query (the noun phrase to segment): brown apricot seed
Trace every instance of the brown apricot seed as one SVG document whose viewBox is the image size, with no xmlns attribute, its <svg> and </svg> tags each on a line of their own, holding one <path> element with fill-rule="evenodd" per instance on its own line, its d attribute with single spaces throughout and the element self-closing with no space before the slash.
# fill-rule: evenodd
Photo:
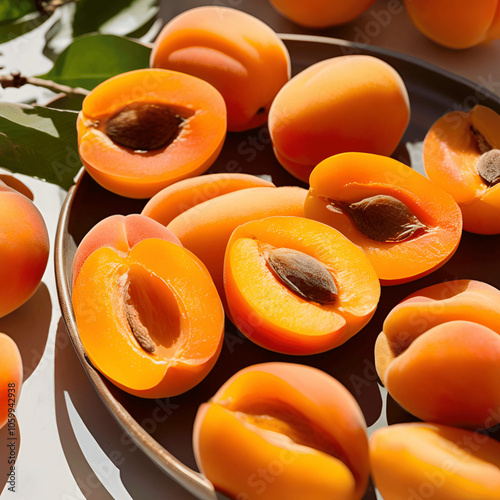
<svg viewBox="0 0 500 500">
<path fill-rule="evenodd" d="M 141 347 L 148 353 L 154 353 L 156 350 L 156 345 L 150 335 L 146 326 L 142 322 L 138 312 L 131 300 L 128 291 L 125 295 L 125 301 L 124 305 L 126 318 L 133 335 Z"/>
<path fill-rule="evenodd" d="M 161 104 L 147 103 L 135 103 L 127 106 L 120 110 L 107 121 L 106 126 L 106 133 L 116 144 L 136 150 L 147 151 L 161 148 L 174 140 L 180 129 L 183 120 L 169 108 Z"/>
<path fill-rule="evenodd" d="M 479 159 L 477 165 L 477 170 L 482 179 L 491 186 L 497 184 L 500 180 L 500 149 L 491 149 L 491 150 L 482 154 Z"/>
<path fill-rule="evenodd" d="M 413 236 L 419 230 L 427 228 L 411 211 L 405 204 L 398 199 L 394 197 L 386 195 L 376 195 L 351 204 L 344 203 L 340 203 L 341 208 L 346 211 L 356 225 L 357 229 L 374 241 L 385 242 L 401 242 Z"/>
<path fill-rule="evenodd" d="M 309 301 L 313 301 L 322 304 L 331 304 L 336 300 L 338 293 L 335 282 L 331 274 L 320 261 L 309 255 L 299 251 L 287 248 L 273 248 L 265 251 L 265 259 L 271 269 L 284 285 L 299 296 Z"/>
</svg>

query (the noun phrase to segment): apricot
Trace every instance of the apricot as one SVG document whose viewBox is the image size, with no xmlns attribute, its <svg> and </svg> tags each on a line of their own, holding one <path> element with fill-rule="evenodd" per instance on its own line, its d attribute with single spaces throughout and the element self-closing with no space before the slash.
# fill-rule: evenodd
<svg viewBox="0 0 500 500">
<path fill-rule="evenodd" d="M 29 198 L 14 189 L 9 187 L 0 180 L 0 274 L 1 278 L 0 297 L 0 317 L 4 316 L 21 306 L 33 295 L 40 283 L 47 264 L 49 252 L 49 238 L 46 225 L 40 212 Z"/>
<path fill-rule="evenodd" d="M 237 327 L 252 341 L 265 348 L 287 354 L 306 355 L 326 351 L 345 342 L 359 331 L 373 317 L 380 295 L 380 285 L 376 273 L 363 251 L 334 229 L 315 221 L 299 217 L 281 217 L 277 216 L 249 222 L 238 227 L 233 233 L 228 244 L 225 257 L 224 282 L 230 316 Z"/>
<path fill-rule="evenodd" d="M 461 236 L 462 222 L 460 210 L 451 196 L 413 169 L 391 158 L 363 153 L 345 153 L 326 159 L 315 168 L 310 177 L 310 189 L 304 207 L 305 216 L 332 226 L 365 251 L 383 285 L 393 285 L 414 280 L 430 273 L 444 264 L 456 252 Z"/>
<path fill-rule="evenodd" d="M 467 280 L 437 284 L 414 293 L 394 308 L 387 317 L 375 346 L 375 362 L 378 374 L 392 397 L 406 410 L 423 420 L 466 427 L 490 427 L 500 422 L 500 418 L 496 409 L 500 409 L 500 389 L 496 381 L 500 373 L 500 291 L 484 283 Z"/>
<path fill-rule="evenodd" d="M 141 240 L 126 254 L 109 247 L 103 247 L 93 252 L 84 262 L 73 286 L 73 305 L 80 338 L 88 356 L 96 368 L 115 385 L 133 395 L 148 398 L 170 397 L 185 392 L 201 381 L 209 372 L 217 360 L 222 345 L 224 322 L 224 314 L 221 302 L 211 278 L 204 265 L 190 252 L 177 244 L 156 238 Z"/>
<path fill-rule="evenodd" d="M 348 2 L 337 0 L 316 0 L 305 2 L 302 0 L 270 0 L 275 9 L 287 18 L 295 23 L 308 28 L 325 28 L 345 24 L 351 22 L 371 6 L 375 0 L 356 0 Z"/>
<path fill-rule="evenodd" d="M 91 229 L 85 236 L 79 245 L 73 261 L 72 272 L 72 283 L 74 283 L 79 272 L 84 262 L 93 252 L 102 247 L 109 247 L 114 249 L 120 253 L 126 254 L 139 242 L 145 239 L 152 238 L 159 238 L 180 245 L 181 244 L 177 237 L 163 225 L 148 217 L 137 214 L 132 214 L 127 216 L 119 215 L 113 215 L 102 220 Z"/>
<path fill-rule="evenodd" d="M 204 6 L 189 10 L 172 19 L 163 29 L 154 44 L 150 62 L 151 67 L 170 69 L 196 76 L 210 83 L 219 90 L 224 98 L 227 108 L 228 131 L 244 131 L 261 125 L 266 122 L 271 103 L 279 90 L 290 78 L 291 67 L 289 54 L 285 45 L 273 30 L 260 20 L 241 11 L 225 7 L 213 6 Z"/>
<path fill-rule="evenodd" d="M 236 227 L 246 222 L 276 215 L 304 216 L 303 206 L 308 191 L 299 187 L 286 186 L 284 187 L 258 187 L 245 189 L 222 195 L 204 202 L 185 211 L 168 224 L 167 228 L 175 234 L 184 246 L 198 256 L 208 269 L 221 296 L 224 298 L 223 272 L 226 247 L 232 233 Z"/>
<path fill-rule="evenodd" d="M 99 85 L 85 98 L 77 122 L 79 151 L 82 162 L 89 174 L 103 187 L 117 194 L 132 198 L 149 198 L 165 187 L 179 180 L 203 173 L 213 164 L 221 149 L 226 135 L 226 111 L 223 98 L 216 89 L 206 82 L 192 76 L 160 69 L 147 69 L 128 72 L 109 79 Z"/>
<path fill-rule="evenodd" d="M 316 368 L 290 363 L 266 363 L 251 366 L 240 371 L 225 383 L 210 401 L 200 406 L 194 424 L 193 442 L 196 460 L 201 471 L 214 485 L 216 489 L 230 498 L 272 500 L 284 497 L 288 500 L 319 499 L 360 500 L 366 490 L 369 473 L 368 447 L 364 417 L 355 399 L 337 380 Z"/>
<path fill-rule="evenodd" d="M 152 218 L 162 224 L 167 225 L 176 217 L 185 211 L 203 202 L 228 193 L 252 187 L 274 187 L 273 183 L 253 175 L 236 173 L 214 173 L 195 177 L 183 180 L 167 187 L 152 197 L 143 209 L 142 214 Z"/>
<path fill-rule="evenodd" d="M 403 81 L 397 72 L 385 62 L 372 56 L 352 55 L 324 60 L 309 67 L 290 80 L 280 91 L 273 102 L 269 115 L 269 129 L 276 157 L 282 166 L 293 175 L 304 182 L 308 182 L 311 171 L 321 161 L 335 154 L 352 151 L 371 153 L 390 156 L 396 148 L 409 122 L 409 98 Z"/>
<path fill-rule="evenodd" d="M 431 126 L 424 140 L 423 155 L 425 171 L 428 177 L 451 195 L 459 205 L 462 212 L 464 229 L 470 232 L 482 234 L 500 234 L 500 187 L 497 183 L 500 179 L 500 115 L 485 106 L 477 105 L 468 113 L 456 111 L 446 114 Z"/>
<path fill-rule="evenodd" d="M 494 500 L 500 498 L 500 443 L 494 439 L 480 433 L 431 423 L 408 423 L 389 426 L 375 431 L 370 440 L 370 459 L 374 481 L 384 500 L 393 500 L 427 498 L 435 500 L 473 500 L 484 499 Z"/>
<path fill-rule="evenodd" d="M 458 49 L 469 48 L 478 44 L 500 38 L 500 4 L 498 0 L 482 0 L 472 3 L 466 0 L 405 0 L 406 9 L 417 28 L 426 36 L 435 42 L 449 48 Z"/>
<path fill-rule="evenodd" d="M 23 379 L 23 369 L 21 356 L 18 348 L 15 342 L 4 333 L 0 333 L 0 429 L 4 426 L 12 415 L 19 398 Z"/>
</svg>

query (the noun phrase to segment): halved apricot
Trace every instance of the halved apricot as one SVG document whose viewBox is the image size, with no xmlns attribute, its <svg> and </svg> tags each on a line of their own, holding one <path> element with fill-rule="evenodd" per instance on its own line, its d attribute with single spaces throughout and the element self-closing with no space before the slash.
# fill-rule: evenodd
<svg viewBox="0 0 500 500">
<path fill-rule="evenodd" d="M 8 422 L 9 417 L 13 417 L 15 407 L 19 400 L 23 378 L 23 368 L 21 356 L 18 348 L 15 342 L 4 333 L 0 333 L 0 429 Z"/>
<path fill-rule="evenodd" d="M 222 195 L 199 204 L 185 211 L 168 224 L 167 228 L 177 236 L 183 245 L 197 255 L 207 267 L 221 296 L 224 297 L 223 273 L 225 250 L 231 234 L 236 227 L 246 222 L 274 215 L 286 215 L 303 216 L 303 207 L 307 191 L 301 187 L 286 186 L 284 187 L 258 187 L 240 190 Z"/>
<path fill-rule="evenodd" d="M 380 285 L 376 274 L 365 253 L 336 230 L 313 220 L 290 217 L 271 217 L 243 224 L 234 231 L 228 244 L 225 257 L 224 282 L 230 316 L 237 327 L 251 340 L 262 347 L 283 353 L 301 355 L 319 353 L 335 347 L 345 342 L 360 330 L 374 314 L 380 295 Z"/>
<path fill-rule="evenodd" d="M 185 211 L 207 200 L 232 192 L 253 187 L 274 187 L 273 183 L 253 175 L 238 173 L 214 173 L 185 179 L 167 187 L 152 197 L 143 209 L 142 214 L 149 217 L 162 224 L 167 225 L 176 217 Z"/>
<path fill-rule="evenodd" d="M 101 185 L 114 193 L 133 198 L 149 198 L 165 187 L 181 179 L 203 173 L 211 166 L 222 148 L 226 131 L 226 111 L 223 98 L 216 89 L 206 82 L 195 77 L 172 71 L 157 69 L 147 69 L 128 72 L 109 79 L 96 87 L 85 99 L 77 123 L 80 157 L 89 174 Z"/>
<path fill-rule="evenodd" d="M 460 210 L 451 196 L 413 169 L 389 157 L 360 153 L 346 153 L 331 157 L 320 163 L 311 174 L 309 192 L 304 208 L 306 217 L 323 222 L 337 229 L 365 251 L 383 285 L 391 285 L 407 282 L 428 274 L 443 265 L 456 251 L 461 237 L 462 221 Z"/>
<path fill-rule="evenodd" d="M 435 500 L 495 500 L 500 498 L 500 443 L 492 438 L 480 433 L 431 423 L 408 423 L 389 426 L 375 431 L 370 440 L 370 461 L 375 484 L 385 500 L 419 499 L 428 498 Z"/>
<path fill-rule="evenodd" d="M 360 500 L 366 490 L 369 473 L 368 449 L 364 417 L 354 398 L 337 380 L 316 368 L 290 363 L 264 363 L 243 369 L 226 382 L 211 400 L 199 408 L 194 425 L 193 442 L 196 460 L 200 469 L 212 482 L 217 490 L 231 498 L 271 500 L 281 499 L 294 500 L 315 499 Z"/>
<path fill-rule="evenodd" d="M 86 259 L 77 277 L 73 290 L 73 304 L 80 338 L 91 361 L 102 374 L 120 388 L 134 395 L 149 398 L 167 397 L 183 393 L 201 381 L 215 364 L 221 349 L 224 323 L 224 314 L 221 302 L 209 273 L 201 262 L 187 250 L 174 243 L 158 239 L 146 239 L 136 244 L 128 254 L 124 255 L 109 247 L 100 248 Z"/>
<path fill-rule="evenodd" d="M 500 115 L 485 106 L 477 105 L 468 113 L 457 111 L 446 114 L 433 125 L 427 134 L 424 141 L 423 156 L 425 171 L 429 178 L 452 196 L 458 204 L 462 212 L 464 229 L 473 233 L 486 234 L 500 234 L 500 157 Z"/>
<path fill-rule="evenodd" d="M 72 272 L 72 283 L 74 283 L 79 272 L 83 264 L 90 254 L 102 247 L 109 247 L 114 249 L 121 254 L 126 254 L 140 241 L 150 238 L 157 238 L 172 242 L 181 246 L 181 244 L 177 237 L 170 231 L 166 229 L 163 225 L 145 216 L 137 214 L 131 214 L 127 216 L 119 215 L 113 215 L 102 220 L 93 227 L 85 236 L 79 245 L 73 261 Z"/>
</svg>

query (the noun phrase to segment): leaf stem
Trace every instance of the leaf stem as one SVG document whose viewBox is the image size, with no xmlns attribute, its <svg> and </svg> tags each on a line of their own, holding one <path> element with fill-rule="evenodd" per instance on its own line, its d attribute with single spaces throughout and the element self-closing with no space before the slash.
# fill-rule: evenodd
<svg viewBox="0 0 500 500">
<path fill-rule="evenodd" d="M 24 76 L 17 72 L 13 72 L 9 75 L 0 75 L 0 86 L 3 88 L 19 88 L 24 85 L 29 84 L 48 89 L 54 92 L 86 96 L 90 93 L 89 91 L 80 87 L 72 87 L 36 77 Z"/>
</svg>

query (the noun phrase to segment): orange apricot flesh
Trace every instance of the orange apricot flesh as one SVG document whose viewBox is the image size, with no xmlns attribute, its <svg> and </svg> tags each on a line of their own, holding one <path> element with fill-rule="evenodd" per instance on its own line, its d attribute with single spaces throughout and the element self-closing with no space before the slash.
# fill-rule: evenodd
<svg viewBox="0 0 500 500">
<path fill-rule="evenodd" d="M 40 212 L 28 197 L 5 184 L 0 179 L 0 274 L 1 278 L 0 297 L 0 317 L 3 317 L 21 306 L 34 294 L 42 279 L 47 264 L 49 253 L 49 238 L 46 225 Z"/>
<path fill-rule="evenodd" d="M 137 214 L 131 214 L 127 216 L 119 215 L 110 216 L 104 219 L 94 226 L 85 236 L 79 245 L 73 261 L 72 272 L 72 283 L 74 283 L 79 272 L 83 264 L 90 254 L 102 247 L 109 247 L 115 249 L 118 253 L 126 254 L 139 242 L 145 239 L 152 238 L 159 238 L 180 245 L 178 238 L 161 224 L 145 216 Z"/>
<path fill-rule="evenodd" d="M 223 275 L 224 257 L 228 241 L 234 229 L 243 223 L 275 215 L 282 215 L 303 216 L 304 211 L 303 207 L 307 191 L 299 187 L 258 187 L 245 189 L 222 195 L 199 204 L 192 208 L 185 211 L 168 224 L 167 229 L 171 230 L 179 239 L 184 247 L 191 251 L 200 258 L 210 272 L 220 294 L 222 298 L 224 294 Z"/>
<path fill-rule="evenodd" d="M 304 207 L 305 216 L 332 226 L 364 250 L 377 273 L 382 285 L 392 285 L 407 282 L 426 275 L 443 265 L 455 252 L 460 241 L 462 226 L 460 209 L 451 196 L 413 169 L 391 158 L 363 153 L 344 153 L 324 160 L 313 171 L 310 178 L 310 189 Z M 401 239 L 377 241 L 355 220 L 349 211 L 353 205 L 362 207 L 365 201 L 380 195 L 394 199 L 403 206 L 408 213 L 408 226 L 417 229 Z M 393 221 L 393 213 L 383 210 L 372 216 L 360 216 L 362 222 L 376 234 Z"/>
<path fill-rule="evenodd" d="M 140 397 L 155 398 L 172 396 L 185 392 L 201 381 L 215 364 L 221 349 L 224 324 L 224 314 L 218 294 L 208 272 L 202 263 L 187 250 L 174 243 L 154 238 L 139 241 L 126 256 L 107 246 L 96 250 L 85 261 L 77 277 L 73 290 L 73 305 L 80 337 L 87 354 L 94 365 L 106 378 L 125 391 Z"/>
<path fill-rule="evenodd" d="M 294 176 L 307 183 L 312 170 L 320 162 L 333 155 L 354 151 L 391 156 L 401 139 L 409 121 L 410 112 L 408 95 L 403 80 L 393 68 L 382 60 L 367 55 L 353 55 L 337 57 L 319 62 L 309 67 L 294 77 L 280 90 L 271 107 L 268 123 L 275 154 L 281 165 Z"/>
<path fill-rule="evenodd" d="M 181 213 L 203 202 L 228 193 L 253 187 L 274 187 L 273 183 L 253 175 L 236 173 L 214 173 L 185 179 L 167 187 L 152 197 L 143 209 L 142 214 L 151 218 L 166 226 Z"/>
<path fill-rule="evenodd" d="M 429 178 L 452 196 L 458 204 L 462 212 L 464 229 L 473 233 L 486 234 L 500 234 L 500 185 L 488 182 L 480 173 L 480 162 L 488 155 L 495 154 L 500 148 L 500 115 L 491 109 L 477 104 L 469 113 L 454 111 L 443 116 L 431 127 L 424 140 L 423 157 L 426 174 Z M 500 172 L 500 155 L 492 167 Z M 487 150 L 493 150 L 490 154 Z"/>
<path fill-rule="evenodd" d="M 0 333 L 0 429 L 6 424 L 10 415 L 14 416 L 14 410 L 19 399 L 23 378 L 23 368 L 21 356 L 18 348 L 15 342 L 4 333 Z"/>
<path fill-rule="evenodd" d="M 289 363 L 264 363 L 243 369 L 226 382 L 211 400 L 199 408 L 194 425 L 193 443 L 198 466 L 219 491 L 232 498 L 272 500 L 283 497 L 292 500 L 334 498 L 338 500 L 360 500 L 366 490 L 369 472 L 366 426 L 361 410 L 352 396 L 337 380 L 315 368 Z"/>
<path fill-rule="evenodd" d="M 384 500 L 400 500 L 404 498 L 431 498 L 435 500 L 494 500 L 500 498 L 500 443 L 489 436 L 457 428 L 430 423 L 409 423 L 389 426 L 375 431 L 370 440 L 370 459 L 374 481 Z"/>
<path fill-rule="evenodd" d="M 87 171 L 103 187 L 119 195 L 134 198 L 149 198 L 165 187 L 179 180 L 201 174 L 211 166 L 221 150 L 226 135 L 226 111 L 223 98 L 216 89 L 203 80 L 177 72 L 158 69 L 146 69 L 128 72 L 109 79 L 96 87 L 85 99 L 77 123 L 80 157 Z M 169 113 L 172 119 L 179 120 L 172 125 L 172 138 L 164 144 L 144 147 L 124 145 L 113 139 L 122 136 L 133 141 L 140 135 L 145 142 L 165 121 L 158 119 L 151 113 L 141 119 L 139 128 L 131 133 L 129 129 L 132 118 L 120 123 L 122 128 L 112 136 L 109 127 L 112 120 L 125 110 L 144 107 L 151 106 Z"/>
<path fill-rule="evenodd" d="M 196 76 L 212 84 L 223 96 L 227 107 L 228 123 L 228 131 L 243 131 L 262 125 L 266 122 L 270 106 L 278 91 L 290 78 L 290 58 L 286 46 L 272 29 L 260 20 L 242 11 L 220 6 L 201 6 L 187 11 L 174 18 L 165 26 L 155 42 L 152 52 L 150 63 L 151 67 L 169 69 Z"/>
<path fill-rule="evenodd" d="M 380 286 L 376 273 L 363 251 L 334 229 L 315 221 L 299 217 L 281 217 L 277 216 L 249 222 L 240 226 L 234 231 L 228 244 L 225 259 L 224 282 L 230 316 L 237 327 L 251 340 L 262 347 L 283 353 L 301 355 L 318 353 L 341 345 L 354 335 L 370 320 L 376 309 L 380 294 Z M 297 294 L 294 288 L 284 283 L 273 270 L 266 256 L 277 249 L 285 249 L 301 259 L 304 254 L 313 258 L 333 279 L 336 287 L 334 300 L 325 301 L 314 296 L 314 290 L 304 297 Z M 310 282 L 318 291 L 317 269 L 306 264 L 305 272 L 315 278 Z M 299 260 L 286 270 L 293 281 L 297 282 Z M 311 288 L 307 282 L 301 286 Z"/>
</svg>

